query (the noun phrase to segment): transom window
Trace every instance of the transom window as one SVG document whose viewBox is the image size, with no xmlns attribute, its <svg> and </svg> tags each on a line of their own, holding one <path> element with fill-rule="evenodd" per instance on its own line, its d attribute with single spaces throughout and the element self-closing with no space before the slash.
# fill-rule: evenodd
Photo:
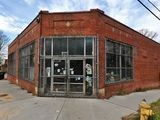
<svg viewBox="0 0 160 120">
<path fill-rule="evenodd" d="M 40 47 L 42 48 L 41 51 L 41 55 L 52 56 L 50 55 L 57 56 L 68 55 L 72 56 L 79 55 L 77 56 L 91 55 L 89 56 L 93 55 L 93 39 L 95 38 L 91 37 L 47 37 L 43 39 L 42 38 L 41 44 L 45 43 L 45 45 Z"/>
<path fill-rule="evenodd" d="M 125 44 L 117 42 L 111 41 L 112 40 L 107 40 L 106 43 L 106 82 L 108 83 L 112 83 L 116 82 L 132 80 L 133 78 L 133 50 L 132 46 Z"/>
</svg>

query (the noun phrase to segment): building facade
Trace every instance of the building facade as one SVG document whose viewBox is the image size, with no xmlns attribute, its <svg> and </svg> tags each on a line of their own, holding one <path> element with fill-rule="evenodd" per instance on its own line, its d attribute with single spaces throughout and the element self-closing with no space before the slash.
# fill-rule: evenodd
<svg viewBox="0 0 160 120">
<path fill-rule="evenodd" d="M 64 12 L 50 13 L 47 11 L 41 11 L 35 18 L 16 38 L 9 46 L 8 65 L 8 80 L 11 82 L 16 84 L 30 92 L 39 96 L 62 96 L 85 97 L 109 97 L 121 92 L 131 92 L 139 89 L 154 88 L 160 87 L 160 44 L 142 35 L 130 28 L 104 14 L 104 12 L 98 9 L 91 9 L 90 11 L 72 12 Z"/>
</svg>

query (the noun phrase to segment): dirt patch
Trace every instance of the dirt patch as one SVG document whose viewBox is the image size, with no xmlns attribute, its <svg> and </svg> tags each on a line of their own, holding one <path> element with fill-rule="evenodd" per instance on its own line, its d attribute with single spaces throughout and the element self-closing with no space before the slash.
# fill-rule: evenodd
<svg viewBox="0 0 160 120">
<path fill-rule="evenodd" d="M 0 93 L 0 102 L 2 101 L 6 102 L 4 101 L 10 101 L 14 98 L 12 96 L 6 93 Z"/>
</svg>

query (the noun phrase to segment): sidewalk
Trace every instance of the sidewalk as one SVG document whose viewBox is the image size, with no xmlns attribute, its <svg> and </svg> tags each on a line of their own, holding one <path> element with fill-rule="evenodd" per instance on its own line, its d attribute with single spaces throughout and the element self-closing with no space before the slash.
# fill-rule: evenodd
<svg viewBox="0 0 160 120">
<path fill-rule="evenodd" d="M 33 96 L 15 85 L 11 84 L 10 85 L 8 81 L 1 80 L 3 81 L 0 81 L 0 91 L 6 92 L 12 96 L 13 96 L 12 100 L 4 102 L 5 101 L 0 101 L 0 120 L 121 120 L 121 117 L 129 114 L 134 112 L 138 109 L 138 105 L 141 101 L 141 100 L 145 98 L 148 102 L 152 102 L 160 98 L 160 90 L 152 90 L 145 92 L 138 92 L 123 96 L 115 96 L 109 99 L 97 99 L 75 98 L 67 98 L 45 97 L 39 97 Z"/>
</svg>

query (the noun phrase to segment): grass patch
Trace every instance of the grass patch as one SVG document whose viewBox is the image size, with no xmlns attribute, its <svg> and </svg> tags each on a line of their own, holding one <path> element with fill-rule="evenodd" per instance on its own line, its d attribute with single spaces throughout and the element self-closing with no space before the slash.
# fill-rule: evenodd
<svg viewBox="0 0 160 120">
<path fill-rule="evenodd" d="M 158 99 L 158 100 L 150 104 L 151 105 L 151 109 L 153 110 L 154 115 L 149 118 L 148 120 L 160 120 L 160 99 Z M 139 113 L 132 113 L 132 114 L 122 117 L 122 120 L 139 120 L 140 119 L 139 115 L 140 117 Z"/>
<path fill-rule="evenodd" d="M 155 102 L 151 103 L 151 107 L 154 113 L 154 115 L 153 115 L 151 120 L 160 120 L 160 99 Z"/>
</svg>

